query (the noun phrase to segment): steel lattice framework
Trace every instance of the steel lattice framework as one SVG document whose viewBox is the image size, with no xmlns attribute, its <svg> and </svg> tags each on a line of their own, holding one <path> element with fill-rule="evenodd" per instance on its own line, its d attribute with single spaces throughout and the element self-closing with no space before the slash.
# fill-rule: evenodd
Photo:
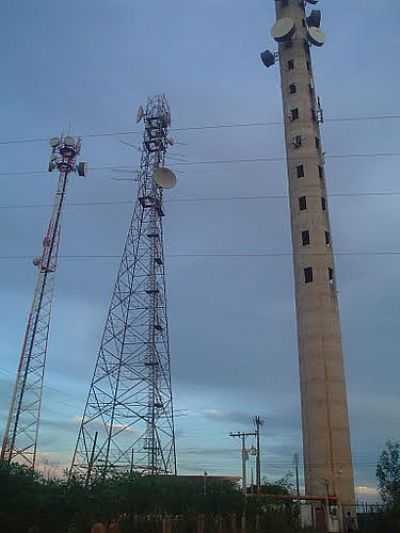
<svg viewBox="0 0 400 533">
<path fill-rule="evenodd" d="M 54 295 L 55 279 L 60 239 L 62 211 L 65 197 L 69 173 L 78 170 L 76 159 L 80 152 L 80 140 L 72 137 L 51 139 L 52 155 L 49 166 L 49 171 L 56 169 L 60 172 L 53 210 L 47 232 L 43 240 L 42 256 L 34 259 L 33 263 L 38 269 L 38 277 L 32 305 L 27 324 L 8 418 L 1 451 L 0 459 L 9 462 L 15 461 L 31 468 L 35 468 L 44 379 L 52 304 Z M 79 172 L 84 171 L 81 165 Z"/>
<path fill-rule="evenodd" d="M 115 471 L 133 470 L 148 474 L 159 474 L 176 473 L 175 435 L 171 379 L 162 220 L 163 216 L 163 191 L 154 181 L 154 170 L 164 165 L 169 139 L 170 112 L 165 96 L 157 96 L 149 100 L 142 114 L 145 127 L 140 167 L 138 173 L 138 188 L 137 197 L 119 269 L 82 421 L 71 468 L 71 475 L 89 480 L 99 476 L 104 477 Z"/>
</svg>

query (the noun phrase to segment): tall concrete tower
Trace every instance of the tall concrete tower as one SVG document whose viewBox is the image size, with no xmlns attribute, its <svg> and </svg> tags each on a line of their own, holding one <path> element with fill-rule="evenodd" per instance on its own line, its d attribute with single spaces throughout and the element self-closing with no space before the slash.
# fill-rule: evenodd
<svg viewBox="0 0 400 533">
<path fill-rule="evenodd" d="M 299 0 L 275 0 L 277 21 L 272 30 L 272 36 L 279 44 L 279 53 L 264 52 L 260 55 L 265 66 L 271 66 L 279 56 L 286 141 L 295 285 L 300 376 L 306 495 L 317 497 L 336 496 L 339 504 L 352 506 L 355 502 L 348 412 L 339 315 L 335 278 L 335 269 L 329 218 L 324 165 L 320 131 L 320 123 L 323 118 L 315 88 L 310 50 L 312 46 L 322 46 L 326 38 L 320 29 L 321 13 L 315 9 L 306 14 L 306 2 Z M 319 0 L 307 0 L 313 5 Z"/>
</svg>

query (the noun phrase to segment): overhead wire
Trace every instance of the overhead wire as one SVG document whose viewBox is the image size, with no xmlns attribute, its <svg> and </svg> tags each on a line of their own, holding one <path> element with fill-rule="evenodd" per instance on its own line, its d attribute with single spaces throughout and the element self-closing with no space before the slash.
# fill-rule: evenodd
<svg viewBox="0 0 400 533">
<path fill-rule="evenodd" d="M 211 124 L 205 125 L 170 128 L 170 132 L 183 132 L 241 128 L 277 126 L 283 125 L 283 121 L 263 121 L 259 122 L 242 122 L 227 124 Z M 396 120 L 400 119 L 400 114 L 391 114 L 339 117 L 326 118 L 324 122 L 359 122 L 385 120 Z M 136 130 L 124 130 L 120 131 L 105 131 L 83 134 L 80 138 L 91 138 L 112 137 L 124 135 L 141 135 L 143 132 Z M 23 139 L 4 139 L 0 140 L 0 145 L 23 144 L 41 142 L 48 142 L 48 137 L 34 137 Z"/>
<path fill-rule="evenodd" d="M 216 253 L 209 253 L 170 253 L 165 256 L 169 258 L 237 258 L 268 258 L 291 257 L 294 252 L 258 252 L 250 253 L 244 252 L 226 253 L 222 252 Z M 334 252 L 334 256 L 348 257 L 357 256 L 363 257 L 364 256 L 378 257 L 385 256 L 400 256 L 400 250 L 386 250 L 382 251 L 352 251 Z M 58 256 L 60 259 L 75 260 L 73 261 L 87 260 L 120 259 L 122 255 L 110 254 L 77 254 L 71 255 L 66 254 Z M 29 260 L 32 259 L 32 255 L 1 255 L 0 260 L 9 261 Z M 311 257 L 316 256 L 321 257 L 332 254 L 329 252 L 305 252 L 295 254 L 307 257 Z"/>
<path fill-rule="evenodd" d="M 279 200 L 288 199 L 288 194 L 264 194 L 248 196 L 243 195 L 233 196 L 197 197 L 175 198 L 170 198 L 165 200 L 165 204 L 174 203 L 186 203 L 207 202 L 246 201 L 269 200 Z M 331 193 L 327 195 L 329 198 L 378 197 L 395 197 L 400 196 L 400 191 L 372 191 L 366 192 Z M 117 200 L 113 201 L 98 201 L 76 202 L 65 202 L 64 207 L 98 207 L 107 206 L 134 205 L 134 200 Z M 0 204 L 0 210 L 19 209 L 51 208 L 53 204 Z M 318 196 L 309 195 L 309 198 L 318 197 Z"/>
<path fill-rule="evenodd" d="M 319 156 L 304 156 L 296 158 L 277 157 L 269 158 L 264 157 L 254 158 L 241 158 L 235 159 L 213 160 L 185 161 L 178 161 L 174 162 L 174 166 L 218 165 L 231 164 L 254 163 L 279 162 L 285 161 L 312 160 L 320 160 Z M 379 158 L 400 157 L 400 152 L 371 152 L 369 153 L 328 154 L 322 154 L 322 157 L 329 159 L 348 159 L 355 158 L 360 159 Z M 40 175 L 48 172 L 44 169 L 42 170 L 1 171 L 0 176 L 12 176 L 35 175 Z M 114 170 L 126 169 L 131 170 L 133 174 L 135 169 L 131 169 L 126 165 L 115 164 L 96 167 L 91 167 L 91 171 Z"/>
</svg>

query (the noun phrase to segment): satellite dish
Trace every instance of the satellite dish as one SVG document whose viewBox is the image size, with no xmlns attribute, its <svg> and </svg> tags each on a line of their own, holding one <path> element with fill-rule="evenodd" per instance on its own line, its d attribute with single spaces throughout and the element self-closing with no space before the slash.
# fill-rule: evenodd
<svg viewBox="0 0 400 533">
<path fill-rule="evenodd" d="M 175 187 L 176 183 L 176 176 L 173 171 L 166 167 L 158 167 L 154 172 L 154 179 L 157 185 L 161 188 L 167 189 L 171 189 Z"/>
<path fill-rule="evenodd" d="M 170 146 L 174 146 L 176 142 L 175 138 L 173 137 L 169 137 L 168 136 L 167 141 Z"/>
<path fill-rule="evenodd" d="M 276 22 L 271 31 L 272 37 L 279 43 L 285 42 L 291 39 L 295 32 L 295 24 L 292 18 L 288 17 L 283 17 Z"/>
<path fill-rule="evenodd" d="M 41 257 L 35 257 L 32 262 L 35 267 L 37 267 L 41 265 Z"/>
<path fill-rule="evenodd" d="M 269 68 L 270 67 L 274 65 L 276 61 L 275 56 L 270 50 L 266 50 L 260 54 L 260 56 L 261 60 L 265 67 Z"/>
<path fill-rule="evenodd" d="M 64 136 L 64 144 L 67 146 L 75 146 L 75 141 L 74 137 L 70 136 L 66 136 L 65 138 Z"/>
<path fill-rule="evenodd" d="M 312 44 L 318 47 L 324 46 L 326 39 L 325 33 L 320 30 L 319 28 L 315 27 L 310 27 L 307 29 L 307 33 L 308 41 Z"/>
<path fill-rule="evenodd" d="M 54 137 L 49 140 L 49 143 L 52 148 L 56 148 L 60 143 L 60 139 L 58 137 Z"/>
<path fill-rule="evenodd" d="M 144 117 L 145 113 L 142 105 L 140 105 L 137 112 L 136 122 L 139 123 Z"/>
<path fill-rule="evenodd" d="M 319 10 L 315 10 L 313 9 L 310 14 L 307 18 L 307 22 L 308 26 L 313 27 L 317 27 L 319 28 L 321 24 L 321 11 Z"/>
</svg>

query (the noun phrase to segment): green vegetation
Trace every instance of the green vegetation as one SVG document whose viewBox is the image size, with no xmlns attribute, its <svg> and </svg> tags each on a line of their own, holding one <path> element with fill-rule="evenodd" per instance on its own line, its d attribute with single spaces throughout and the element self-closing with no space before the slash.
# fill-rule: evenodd
<svg viewBox="0 0 400 533">
<path fill-rule="evenodd" d="M 234 522 L 239 527 L 241 514 L 246 510 L 249 533 L 254 529 L 257 514 L 262 530 L 294 533 L 298 531 L 297 507 L 291 503 L 280 504 L 269 502 L 265 496 L 261 499 L 255 497 L 246 499 L 232 482 L 208 478 L 205 495 L 203 479 L 176 477 L 142 477 L 135 474 L 117 475 L 104 481 L 99 481 L 87 488 L 75 480 L 48 480 L 18 465 L 0 463 L 0 522 L 3 530 L 15 533 L 90 533 L 90 527 L 97 521 L 107 522 L 118 518 L 123 533 L 154 531 L 160 532 L 162 516 L 181 517 L 173 531 L 196 531 L 195 524 L 199 516 L 204 515 L 207 533 L 220 532 L 223 525 L 231 531 L 235 531 Z M 285 494 L 288 490 L 283 481 L 281 485 L 264 485 L 264 491 Z"/>
</svg>

